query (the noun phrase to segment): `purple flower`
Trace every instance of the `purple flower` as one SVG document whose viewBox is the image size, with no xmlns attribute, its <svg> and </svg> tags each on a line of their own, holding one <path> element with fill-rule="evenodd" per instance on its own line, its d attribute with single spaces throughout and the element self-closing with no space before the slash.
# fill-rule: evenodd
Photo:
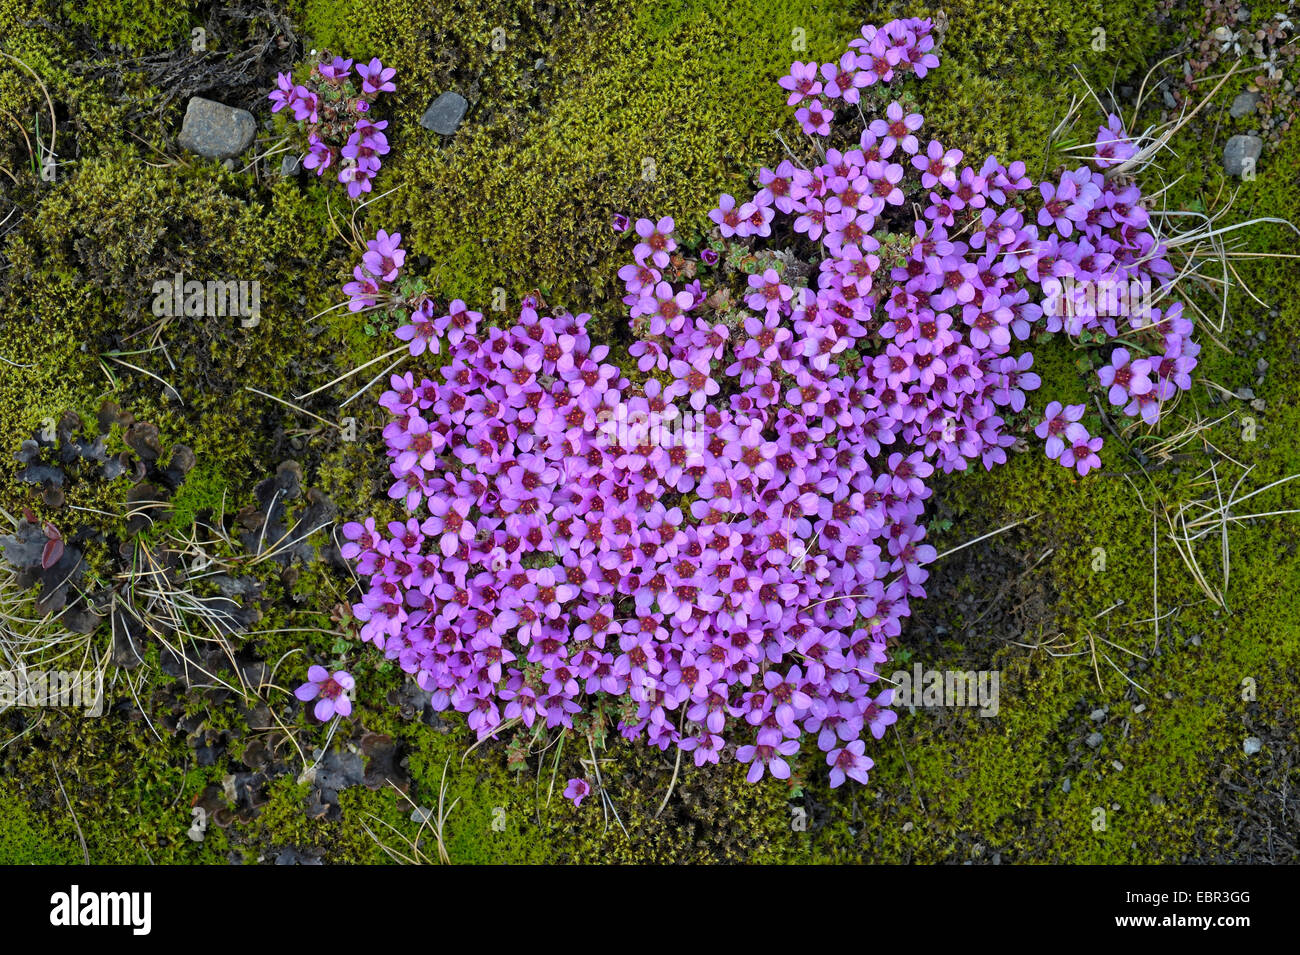
<svg viewBox="0 0 1300 955">
<path fill-rule="evenodd" d="M 575 807 L 580 805 L 583 799 L 590 793 L 591 789 L 590 785 L 585 779 L 577 778 L 570 778 L 564 791 L 563 795 L 574 803 Z"/>
<path fill-rule="evenodd" d="M 318 699 L 313 711 L 315 717 L 324 723 L 334 716 L 349 716 L 352 711 L 352 704 L 347 694 L 355 687 L 354 678 L 345 671 L 339 670 L 331 674 L 322 666 L 314 665 L 309 668 L 307 681 L 295 691 L 296 698 L 305 702 Z"/>
<path fill-rule="evenodd" d="M 1076 432 L 1074 439 L 1066 444 L 1058 459 L 1060 464 L 1066 467 L 1074 467 L 1081 478 L 1086 475 L 1089 470 L 1100 467 L 1100 459 L 1098 453 L 1103 445 L 1103 440 L 1100 436 L 1096 437 L 1089 436 L 1085 430 L 1080 434 Z"/>
<path fill-rule="evenodd" d="M 1107 123 L 1099 128 L 1095 143 L 1094 160 L 1099 167 L 1104 168 L 1119 164 L 1131 158 L 1139 152 L 1138 146 L 1132 142 L 1126 133 L 1121 118 L 1113 114 L 1108 114 Z"/>
<path fill-rule="evenodd" d="M 1132 360 L 1127 349 L 1119 347 L 1112 351 L 1110 363 L 1101 367 L 1097 372 L 1101 385 L 1109 388 L 1108 399 L 1112 405 L 1122 406 L 1127 404 L 1133 397 L 1147 394 L 1154 388 L 1150 379 L 1151 365 L 1147 359 Z"/>
<path fill-rule="evenodd" d="M 791 772 L 790 766 L 784 757 L 793 755 L 798 752 L 799 746 L 797 740 L 783 739 L 778 731 L 760 729 L 756 745 L 745 745 L 738 748 L 736 755 L 737 761 L 751 763 L 746 779 L 749 783 L 757 783 L 767 770 L 775 778 L 784 780 L 790 778 Z"/>
<path fill-rule="evenodd" d="M 381 228 L 377 233 L 376 238 L 367 242 L 367 250 L 363 257 L 363 265 L 369 273 L 386 282 L 392 282 L 396 280 L 404 261 L 406 252 L 400 247 L 402 237 L 400 233 L 390 234 Z"/>
<path fill-rule="evenodd" d="M 808 105 L 797 110 L 795 116 L 805 134 L 810 135 L 829 136 L 834 115 L 833 111 L 824 107 L 819 99 L 813 98 Z"/>
<path fill-rule="evenodd" d="M 804 63 L 797 61 L 792 64 L 790 73 L 778 79 L 778 85 L 791 92 L 786 104 L 792 106 L 797 105 L 802 99 L 817 97 L 822 91 L 822 85 L 818 77 L 818 65 L 814 63 Z"/>
<path fill-rule="evenodd" d="M 618 233 L 625 233 L 630 227 L 630 220 L 628 216 L 622 213 L 615 213 L 612 218 L 611 224 L 614 231 Z"/>
<path fill-rule="evenodd" d="M 268 95 L 273 104 L 272 114 L 292 105 L 295 96 L 295 87 L 290 73 L 278 73 L 277 78 L 277 88 Z"/>
<path fill-rule="evenodd" d="M 378 58 L 372 58 L 368 64 L 358 63 L 356 67 L 357 72 L 362 79 L 362 93 L 370 95 L 375 95 L 381 92 L 396 92 L 396 87 L 391 81 L 397 71 L 393 68 L 384 68 Z"/>
<path fill-rule="evenodd" d="M 955 188 L 957 180 L 955 169 L 963 157 L 963 153 L 956 149 L 945 150 L 941 144 L 933 140 L 929 143 L 925 155 L 917 155 L 912 158 L 912 166 L 922 171 L 921 183 L 924 188 L 933 189 L 940 183 L 950 188 Z"/>
<path fill-rule="evenodd" d="M 669 264 L 671 252 L 676 249 L 676 241 L 671 237 L 676 223 L 671 217 L 663 217 L 656 223 L 646 219 L 639 219 L 636 224 L 636 232 L 641 240 L 634 248 L 634 255 L 638 262 L 644 262 L 647 258 L 659 268 L 664 268 Z"/>
<path fill-rule="evenodd" d="M 870 702 L 863 714 L 863 719 L 874 737 L 878 740 L 882 738 L 887 727 L 898 721 L 898 713 L 888 707 L 892 701 L 893 689 L 887 689 L 878 695 L 875 700 Z"/>
<path fill-rule="evenodd" d="M 864 785 L 868 782 L 868 771 L 873 767 L 873 761 L 865 755 L 865 742 L 860 739 L 853 739 L 846 746 L 832 749 L 826 753 L 826 762 L 830 769 L 830 784 L 832 789 L 842 785 L 846 778 L 851 778 Z"/>
<path fill-rule="evenodd" d="M 314 169 L 318 176 L 323 174 L 324 170 L 332 164 L 336 154 L 335 150 L 327 145 L 313 133 L 308 138 L 308 151 L 303 161 L 304 168 Z"/>
<path fill-rule="evenodd" d="M 372 307 L 377 304 L 380 289 L 376 279 L 360 266 L 355 266 L 354 271 L 354 281 L 344 285 L 342 290 L 350 298 L 348 309 L 353 312 Z"/>
<path fill-rule="evenodd" d="M 1053 226 L 1065 237 L 1071 236 L 1076 225 L 1085 222 L 1090 211 L 1101 194 L 1100 189 L 1088 179 L 1082 182 L 1067 172 L 1056 186 L 1046 182 L 1040 183 L 1040 191 L 1044 204 L 1038 213 L 1037 222 L 1042 226 Z"/>
<path fill-rule="evenodd" d="M 760 275 L 749 275 L 748 280 L 749 287 L 754 290 L 746 299 L 746 304 L 755 311 L 761 312 L 779 309 L 790 301 L 793 295 L 793 290 L 782 282 L 780 275 L 774 269 L 768 268 Z"/>
<path fill-rule="evenodd" d="M 1046 406 L 1044 420 L 1035 427 L 1035 434 L 1040 438 L 1046 440 L 1046 452 L 1049 458 L 1058 459 L 1067 443 L 1074 443 L 1087 437 L 1087 432 L 1079 423 L 1087 407 L 1083 404 L 1064 406 L 1058 401 L 1052 401 Z"/>
<path fill-rule="evenodd" d="M 867 129 L 882 142 L 882 148 L 887 144 L 890 152 L 896 146 L 911 154 L 915 154 L 919 148 L 919 143 L 915 134 L 924 121 L 920 114 L 905 114 L 900 103 L 896 101 L 890 103 L 886 110 L 886 119 L 874 120 Z M 881 154 L 888 155 L 884 147 Z"/>
<path fill-rule="evenodd" d="M 353 64 L 353 60 L 336 56 L 328 63 L 322 62 L 318 64 L 316 69 L 323 78 L 332 83 L 337 84 L 346 79 L 350 72 Z"/>
</svg>

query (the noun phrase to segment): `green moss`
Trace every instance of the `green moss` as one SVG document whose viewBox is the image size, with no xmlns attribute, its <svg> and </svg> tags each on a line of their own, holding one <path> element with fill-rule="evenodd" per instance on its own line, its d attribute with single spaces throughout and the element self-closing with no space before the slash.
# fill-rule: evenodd
<svg viewBox="0 0 1300 955">
<path fill-rule="evenodd" d="M 941 66 L 915 87 L 928 133 L 976 158 L 992 153 L 1007 162 L 1024 159 L 1032 177 L 1041 174 L 1049 135 L 1065 116 L 1073 96 L 1086 95 L 1084 81 L 1100 91 L 1115 81 L 1124 82 L 1137 70 L 1145 71 L 1152 53 L 1164 40 L 1153 0 L 1069 3 L 1041 0 L 1003 4 L 963 0 L 942 6 L 949 26 L 941 48 Z M 902 4 L 908 15 L 933 17 L 933 9 L 917 4 Z M 1096 133 L 1084 122 L 1079 129 L 1085 136 Z M 1090 99 L 1082 106 L 1089 114 L 1096 106 Z"/>
<path fill-rule="evenodd" d="M 187 529 L 193 526 L 196 516 L 205 511 L 219 515 L 224 508 L 229 513 L 237 502 L 228 501 L 229 482 L 220 466 L 204 461 L 188 473 L 184 482 L 170 503 L 171 518 L 170 522 L 176 529 Z"/>
<path fill-rule="evenodd" d="M 562 7 L 553 23 L 526 23 L 515 9 L 479 10 L 442 28 L 437 15 L 403 31 L 433 29 L 441 54 L 431 62 L 421 58 L 406 69 L 394 130 L 394 160 L 385 167 L 385 188 L 398 191 L 375 206 L 374 214 L 388 222 L 410 223 L 405 233 L 415 252 L 429 255 L 442 293 L 486 306 L 496 286 L 516 297 L 536 287 L 577 309 L 611 301 L 618 239 L 608 227 L 612 212 L 674 216 L 692 231 L 723 189 L 744 189 L 755 157 L 780 150 L 770 131 L 782 122 L 777 78 L 799 52 L 795 42 L 805 30 L 808 55 L 828 55 L 847 42 L 849 19 L 845 6 L 824 2 L 730 4 L 661 2 L 638 6 L 630 17 L 622 6 Z M 450 145 L 414 123 L 432 95 L 444 88 L 460 88 L 475 105 Z M 308 4 L 307 23 L 322 22 L 322 10 L 339 11 L 339 5 Z M 389 14 L 346 7 L 362 24 Z M 494 50 L 492 29 L 500 25 L 507 31 L 503 50 Z M 402 70 L 398 38 L 379 52 L 393 51 Z M 370 36 L 371 27 L 361 26 L 355 35 Z"/>
<path fill-rule="evenodd" d="M 133 51 L 151 51 L 189 44 L 191 14 L 186 5 L 167 0 L 79 0 L 62 4 L 62 11 L 71 23 L 87 30 L 100 41 L 115 44 Z"/>
<path fill-rule="evenodd" d="M 331 230 L 315 205 L 302 202 L 294 185 L 280 182 L 263 200 L 246 196 L 246 182 L 201 166 L 151 168 L 129 147 L 114 157 L 79 162 L 75 175 L 54 185 L 28 227 L 10 239 L 4 251 L 23 285 L 5 288 L 6 307 L 16 313 L 5 344 L 11 361 L 26 362 L 0 383 L 0 423 L 8 434 L 27 430 L 69 408 L 85 410 L 109 395 L 140 419 L 154 421 L 170 441 L 189 444 L 200 459 L 254 475 L 272 470 L 287 449 L 285 431 L 321 433 L 317 421 L 249 389 L 285 398 L 317 375 L 333 375 L 333 347 L 308 320 L 337 296 L 337 272 L 321 265 Z M 248 329 L 234 316 L 160 318 L 154 314 L 155 282 L 169 283 L 178 271 L 188 280 L 260 282 L 260 323 Z M 333 442 L 338 434 L 329 428 L 322 435 Z"/>
<path fill-rule="evenodd" d="M 48 823 L 30 809 L 25 795 L 12 782 L 0 786 L 0 865 L 28 865 L 71 864 L 83 861 L 78 846 L 65 840 L 62 833 L 54 833 Z"/>
</svg>

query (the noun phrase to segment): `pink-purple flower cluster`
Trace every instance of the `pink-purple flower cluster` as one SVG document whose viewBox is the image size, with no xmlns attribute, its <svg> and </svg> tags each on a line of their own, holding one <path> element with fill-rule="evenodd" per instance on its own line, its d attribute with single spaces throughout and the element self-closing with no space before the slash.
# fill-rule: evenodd
<svg viewBox="0 0 1300 955">
<path fill-rule="evenodd" d="M 588 315 L 547 309 L 532 295 L 511 327 L 492 327 L 458 299 L 443 309 L 422 293 L 406 299 L 397 284 L 404 259 L 399 236 L 379 232 L 347 287 L 352 309 L 409 309 L 410 318 L 396 333 L 414 357 L 447 349 L 436 375 L 395 374 L 380 403 L 394 416 L 384 431 L 393 482 L 389 494 L 412 514 L 381 529 L 372 519 L 344 526 L 344 555 L 370 583 L 355 611 L 363 634 L 433 694 L 434 707 L 462 711 L 482 739 L 510 722 L 566 729 L 598 708 L 616 716 L 623 735 L 691 753 L 696 765 L 719 762 L 725 752 L 750 765 L 748 779 L 791 776 L 790 761 L 808 739 L 824 754 L 832 785 L 867 779 L 866 733 L 878 738 L 896 717 L 878 673 L 935 556 L 921 522 L 931 474 L 1002 463 L 1014 439 L 1002 414 L 1019 414 L 1039 382 L 1030 353 L 1011 350 L 1040 329 L 1067 330 L 1064 309 L 1044 310 L 1045 279 L 1119 273 L 1163 279 L 1168 268 L 1140 213 L 1136 188 L 1083 169 L 1035 190 L 1021 162 L 962 166 L 963 153 L 918 136 L 923 119 L 894 101 L 854 139 L 839 143 L 840 128 L 810 129 L 810 162 L 792 159 L 760 172 L 753 197 L 722 196 L 698 260 L 689 260 L 670 218 L 636 220 L 633 260 L 620 270 L 635 341 L 626 373 L 587 332 Z M 858 89 L 937 67 L 929 21 L 907 20 L 870 28 L 836 64 L 795 64 L 783 81 L 792 105 L 821 96 L 856 102 Z M 1052 403 L 1038 429 L 1050 456 L 1083 473 L 1098 466 L 1100 444 L 1080 424 L 1084 407 Z M 1183 388 L 1182 349 L 1169 367 L 1117 352 L 1107 383 L 1138 404 L 1162 380 Z M 1133 332 L 1141 340 L 1187 332 L 1176 306 Z M 1127 157 L 1121 129 L 1102 128 L 1098 164 Z M 1116 329 L 1098 315 L 1079 328 Z"/>
<path fill-rule="evenodd" d="M 835 63 L 793 62 L 790 74 L 779 79 L 780 86 L 789 92 L 788 105 L 799 107 L 794 116 L 808 135 L 829 136 L 834 120 L 834 107 L 822 102 L 840 100 L 851 105 L 860 103 L 862 89 L 877 84 L 888 84 L 900 77 L 912 75 L 921 78 L 939 65 L 931 21 L 912 18 L 894 20 L 879 29 L 872 25 L 863 26 L 861 38 L 852 41 L 849 49 Z"/>
<path fill-rule="evenodd" d="M 1172 302 L 1162 309 L 1154 306 L 1153 290 L 1166 291 L 1175 272 L 1152 231 L 1139 187 L 1130 180 L 1101 172 L 1136 155 L 1137 147 L 1125 137 L 1119 118 L 1112 114 L 1098 131 L 1094 146 L 1096 170 L 1085 167 L 1059 173 L 1056 182 L 1039 183 L 1042 202 L 1035 220 L 1043 235 L 1035 235 L 1037 254 L 1026 273 L 1043 288 L 1044 329 L 1092 341 L 1123 337 L 1136 341 L 1147 354 L 1138 356 L 1125 347 L 1116 347 L 1098 374 L 1110 404 L 1150 425 L 1157 424 L 1163 405 L 1191 386 L 1190 372 L 1196 367 L 1199 347 L 1190 337 L 1193 323 L 1183 315 L 1181 302 Z M 1071 438 L 1064 448 L 1049 442 L 1049 455 L 1082 474 L 1100 465 L 1096 454 L 1102 440 L 1089 435 L 1075 416 L 1070 423 Z M 1040 432 L 1055 419 L 1050 407 Z"/>
<path fill-rule="evenodd" d="M 308 126 L 307 152 L 302 164 L 320 176 L 328 169 L 336 169 L 338 181 L 346 186 L 349 196 L 355 200 L 372 189 L 371 182 L 381 166 L 381 158 L 391 150 L 384 133 L 388 121 L 373 121 L 369 115 L 373 104 L 381 93 L 395 92 L 395 69 L 384 67 L 377 57 L 366 63 L 340 57 L 322 58 L 314 65 L 305 84 L 295 84 L 290 74 L 282 73 L 277 76 L 277 89 L 271 92 L 272 113 L 288 108 L 295 120 Z"/>
</svg>

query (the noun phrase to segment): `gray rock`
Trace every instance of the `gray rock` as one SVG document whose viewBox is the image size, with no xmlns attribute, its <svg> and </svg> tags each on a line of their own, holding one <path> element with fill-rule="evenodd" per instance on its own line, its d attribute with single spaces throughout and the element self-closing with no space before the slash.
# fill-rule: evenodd
<svg viewBox="0 0 1300 955">
<path fill-rule="evenodd" d="M 1095 722 L 1101 722 L 1107 717 L 1107 711 L 1103 708 L 1094 709 L 1090 714 L 1090 719 Z"/>
<path fill-rule="evenodd" d="M 462 95 L 453 91 L 449 91 L 441 94 L 431 103 L 419 120 L 419 124 L 425 128 L 440 134 L 450 136 L 456 132 L 468 108 L 468 102 Z"/>
<path fill-rule="evenodd" d="M 1103 743 L 1103 737 L 1101 733 L 1095 731 L 1088 735 L 1085 741 L 1090 748 L 1096 749 Z"/>
<path fill-rule="evenodd" d="M 178 143 L 182 148 L 208 158 L 225 159 L 241 154 L 252 144 L 256 131 L 256 122 L 252 114 L 246 110 L 234 108 L 202 97 L 192 97 L 188 103 Z"/>
<path fill-rule="evenodd" d="M 1263 141 L 1258 136 L 1242 135 L 1237 135 L 1229 138 L 1224 151 L 1224 167 L 1227 174 L 1240 177 L 1249 169 L 1253 172 L 1257 161 L 1262 153 Z"/>
<path fill-rule="evenodd" d="M 1253 112 L 1260 98 L 1260 93 L 1247 91 L 1237 95 L 1232 102 L 1229 112 L 1232 118 L 1237 119 L 1244 117 Z"/>
<path fill-rule="evenodd" d="M 280 166 L 280 173 L 282 177 L 288 178 L 296 176 L 302 168 L 300 157 L 296 154 L 288 154 L 282 158 Z"/>
<path fill-rule="evenodd" d="M 1254 755 L 1262 750 L 1262 741 L 1256 737 L 1252 736 L 1245 739 L 1243 745 L 1244 751 L 1246 755 Z"/>
</svg>

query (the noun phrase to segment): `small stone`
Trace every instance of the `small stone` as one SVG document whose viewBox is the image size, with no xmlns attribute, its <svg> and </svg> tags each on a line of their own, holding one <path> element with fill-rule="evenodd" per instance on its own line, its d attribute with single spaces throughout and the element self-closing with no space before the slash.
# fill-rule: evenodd
<svg viewBox="0 0 1300 955">
<path fill-rule="evenodd" d="M 1096 749 L 1103 743 L 1103 737 L 1101 733 L 1094 731 L 1093 733 L 1089 734 L 1085 741 L 1090 748 Z"/>
<path fill-rule="evenodd" d="M 1070 778 L 1066 777 L 1061 782 L 1061 788 L 1063 792 L 1068 794 L 1071 791 L 1072 785 Z"/>
<path fill-rule="evenodd" d="M 912 822 L 909 821 L 904 823 L 902 827 L 902 831 L 906 832 L 910 832 L 914 827 Z"/>
<path fill-rule="evenodd" d="M 202 97 L 192 97 L 188 103 L 178 143 L 182 148 L 208 158 L 224 159 L 239 155 L 252 144 L 256 131 L 256 122 L 252 114 L 246 110 L 234 108 Z"/>
<path fill-rule="evenodd" d="M 425 128 L 440 134 L 450 136 L 456 132 L 468 108 L 468 101 L 460 94 L 453 91 L 447 91 L 438 96 L 429 106 L 419 120 L 419 124 Z"/>
<path fill-rule="evenodd" d="M 1138 704 L 1132 708 L 1135 714 L 1139 714 L 1145 711 L 1147 705 L 1143 704 Z"/>
<path fill-rule="evenodd" d="M 1245 754 L 1249 756 L 1257 754 L 1262 748 L 1262 742 L 1258 737 L 1251 736 L 1244 740 L 1243 746 Z"/>
<path fill-rule="evenodd" d="M 1177 108 L 1177 101 L 1168 89 L 1163 89 L 1162 94 L 1163 102 L 1167 108 L 1172 109 Z"/>
<path fill-rule="evenodd" d="M 1247 386 L 1243 386 L 1237 390 L 1237 397 L 1243 400 L 1248 400 L 1256 398 L 1253 389 Z"/>
<path fill-rule="evenodd" d="M 1094 709 L 1090 714 L 1090 719 L 1094 722 L 1099 722 L 1105 719 L 1107 715 L 1106 709 L 1102 708 Z"/>
<path fill-rule="evenodd" d="M 1243 118 L 1253 112 L 1260 98 L 1259 92 L 1246 91 L 1237 95 L 1232 102 L 1229 111 L 1230 116 L 1235 119 Z"/>
<path fill-rule="evenodd" d="M 296 176 L 302 168 L 300 159 L 297 154 L 288 154 L 281 158 L 280 171 L 281 176 L 287 178 Z"/>
<path fill-rule="evenodd" d="M 1113 768 L 1117 771 L 1121 771 L 1125 768 L 1122 762 L 1116 759 L 1112 761 Z"/>
<path fill-rule="evenodd" d="M 410 819 L 413 823 L 420 825 L 424 825 L 430 822 L 433 818 L 434 814 L 432 808 L 416 807 L 411 814 Z"/>
<path fill-rule="evenodd" d="M 1246 135 L 1237 135 L 1231 137 L 1226 144 L 1224 152 L 1224 168 L 1228 175 L 1241 177 L 1249 167 L 1252 171 L 1262 152 L 1263 142 L 1258 136 Z"/>
<path fill-rule="evenodd" d="M 1258 375 L 1263 375 L 1267 370 L 1269 366 L 1269 362 L 1263 358 L 1258 358 L 1256 364 L 1256 371 Z"/>
<path fill-rule="evenodd" d="M 1250 402 L 1252 409 L 1262 413 L 1266 408 L 1266 399 L 1258 398 Z"/>
</svg>

